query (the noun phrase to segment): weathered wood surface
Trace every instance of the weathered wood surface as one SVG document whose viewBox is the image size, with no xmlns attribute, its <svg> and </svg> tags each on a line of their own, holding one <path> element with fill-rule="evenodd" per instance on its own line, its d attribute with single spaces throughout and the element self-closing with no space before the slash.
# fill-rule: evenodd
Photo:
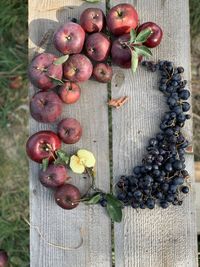
<svg viewBox="0 0 200 267">
<path fill-rule="evenodd" d="M 122 224 L 115 224 L 115 267 L 181 267 L 192 267 L 197 266 L 197 258 L 196 235 L 195 216 L 193 194 L 193 190 L 186 198 L 182 207 L 171 207 L 165 211 L 158 207 L 156 210 L 142 210 L 136 211 L 130 208 L 126 208 L 124 218 Z M 124 95 L 130 96 L 129 103 L 120 110 L 113 110 L 113 175 L 116 180 L 120 174 L 127 174 L 131 173 L 133 167 L 139 164 L 145 151 L 145 147 L 149 138 L 154 136 L 159 129 L 159 121 L 166 108 L 164 96 L 157 90 L 157 79 L 156 74 L 152 74 L 140 68 L 135 76 L 131 75 L 131 71 L 124 71 L 125 79 L 123 85 L 117 86 L 114 81 L 112 87 L 112 98 Z M 168 59 L 173 61 L 178 65 L 183 65 L 185 69 L 185 78 L 190 80 L 190 51 L 189 20 L 189 5 L 188 1 L 179 0 L 175 1 L 169 0 L 153 0 L 149 1 L 145 0 L 133 1 L 124 1 L 125 2 L 132 3 L 138 10 L 141 22 L 150 21 L 155 21 L 164 29 L 164 38 L 159 48 L 154 49 L 153 54 L 153 59 Z M 188 155 L 186 164 L 191 176 L 191 180 L 194 181 L 193 162 L 193 156 Z M 190 140 L 192 137 L 192 124 L 190 120 L 187 124 L 184 131 Z M 120 0 L 111 0 L 111 6 L 121 2 Z M 116 68 L 116 72 L 120 69 Z"/>
<path fill-rule="evenodd" d="M 31 267 L 96 267 L 111 267 L 111 225 L 110 221 L 102 208 L 82 205 L 75 209 L 70 211 L 63 210 L 54 203 L 53 192 L 42 187 L 38 181 L 38 165 L 30 161 L 30 206 L 31 214 L 30 216 L 31 224 L 38 226 L 45 239 L 53 243 L 71 247 L 77 246 L 80 242 L 80 234 L 79 230 L 81 227 L 84 233 L 83 239 L 84 239 L 83 245 L 79 249 L 72 251 L 65 251 L 48 245 L 41 239 L 35 229 L 31 227 L 31 242 L 30 246 L 31 256 Z M 75 151 L 79 148 L 86 148 L 93 152 L 98 160 L 97 163 L 97 186 L 108 192 L 110 188 L 109 169 L 108 136 L 108 126 L 107 105 L 105 105 L 107 98 L 107 86 L 90 81 L 81 85 L 82 89 L 81 100 L 76 104 L 69 106 L 65 106 L 62 118 L 70 116 L 79 120 L 83 126 L 83 136 L 80 142 L 72 146 L 63 146 L 70 152 Z M 80 12 L 90 5 L 80 0 L 29 0 L 29 34 L 30 40 L 29 45 L 30 53 L 30 57 L 33 55 L 37 46 L 41 41 L 46 32 L 50 33 L 66 21 L 73 17 L 79 17 Z M 30 135 L 42 129 L 56 129 L 56 125 L 50 125 L 38 123 L 30 118 Z M 78 186 L 81 190 L 81 192 L 85 192 L 88 187 L 87 181 L 80 176 L 76 176 L 72 173 L 72 183 Z M 49 40 L 46 50 L 56 53 Z M 103 0 L 101 3 L 94 5 L 105 9 L 105 4 Z M 34 94 L 34 89 L 30 85 L 30 95 Z"/>
<path fill-rule="evenodd" d="M 84 229 L 84 242 L 81 248 L 74 251 L 64 251 L 46 244 L 39 236 L 36 230 L 31 227 L 31 267 L 58 267 L 62 266 L 71 267 L 111 267 L 111 226 L 110 221 L 101 207 L 87 207 L 80 205 L 77 209 L 70 211 L 64 211 L 55 205 L 52 192 L 42 187 L 38 181 L 38 165 L 30 161 L 30 193 L 31 223 L 38 226 L 47 241 L 66 246 L 76 246 L 80 241 L 79 227 Z M 157 209 L 153 211 L 143 210 L 138 212 L 126 207 L 124 211 L 124 218 L 122 224 L 115 224 L 114 232 L 115 252 L 115 267 L 197 267 L 196 228 L 193 195 L 192 191 L 182 207 L 172 207 L 167 210 Z M 132 76 L 131 71 L 115 68 L 115 75 L 112 86 L 112 96 L 116 97 L 128 94 L 130 98 L 127 104 L 118 110 L 113 110 L 113 177 L 117 180 L 120 174 L 131 173 L 132 167 L 141 161 L 148 138 L 154 135 L 158 130 L 158 123 L 166 107 L 163 95 L 157 91 L 157 82 L 156 75 L 148 73 L 140 68 L 135 76 Z M 84 135 L 80 142 L 73 146 L 64 146 L 69 152 L 84 147 L 94 152 L 97 158 L 97 186 L 109 192 L 110 183 L 108 147 L 108 114 L 106 105 L 107 99 L 107 86 L 90 81 L 83 85 L 83 93 L 81 99 L 77 104 L 65 107 L 62 117 L 71 116 L 77 118 L 82 124 L 84 128 Z M 183 65 L 186 70 L 185 75 L 186 79 L 190 79 L 189 22 L 188 0 L 153 0 L 127 1 L 111 0 L 111 6 L 123 2 L 133 3 L 138 10 L 141 21 L 154 21 L 161 25 L 164 30 L 164 39 L 161 46 L 153 50 L 154 58 L 172 59 L 177 64 Z M 83 9 L 91 5 L 79 0 L 29 0 L 29 27 L 30 39 L 29 46 L 31 58 L 37 50 L 42 53 L 43 49 L 36 49 L 45 34 L 50 35 L 61 24 L 73 17 L 77 17 Z M 56 129 L 56 125 L 46 125 L 37 123 L 30 118 L 30 134 L 43 129 Z M 88 187 L 85 180 L 73 174 L 72 183 L 78 186 L 82 192 Z M 187 166 L 193 180 L 193 156 L 187 156 Z M 185 131 L 191 140 L 191 122 L 188 122 Z M 105 10 L 105 0 L 98 4 L 92 4 L 92 6 L 99 6 Z M 46 51 L 56 52 L 49 41 Z M 34 92 L 34 88 L 30 85 L 30 97 Z"/>
</svg>

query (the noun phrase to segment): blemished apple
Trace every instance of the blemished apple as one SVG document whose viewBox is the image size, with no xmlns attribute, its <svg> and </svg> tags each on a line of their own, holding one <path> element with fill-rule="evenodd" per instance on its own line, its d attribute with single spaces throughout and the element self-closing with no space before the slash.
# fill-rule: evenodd
<svg viewBox="0 0 200 267">
<path fill-rule="evenodd" d="M 42 185 L 46 186 L 44 187 L 54 188 L 58 187 L 64 184 L 69 178 L 69 177 L 67 174 L 67 173 L 66 169 L 64 165 L 60 165 L 50 164 L 44 172 L 42 169 L 41 169 L 39 173 L 39 179 Z"/>
<path fill-rule="evenodd" d="M 85 39 L 85 32 L 82 27 L 78 24 L 73 22 L 67 22 L 58 29 L 55 33 L 53 39 L 54 44 L 57 50 L 64 54 L 77 54 L 81 52 L 82 51 Z"/>
<path fill-rule="evenodd" d="M 80 139 L 82 135 L 82 128 L 80 124 L 76 119 L 72 118 L 66 118 L 62 120 L 61 120 L 57 127 L 58 135 L 63 142 L 67 144 L 73 144 L 77 143 Z"/>
<path fill-rule="evenodd" d="M 68 82 L 68 81 L 59 88 L 58 93 L 62 101 L 67 104 L 72 104 L 78 101 L 80 97 L 81 93 L 81 90 L 79 85 L 73 82 Z"/>
<path fill-rule="evenodd" d="M 153 48 L 159 45 L 162 39 L 163 33 L 162 29 L 155 23 L 153 22 L 147 22 L 140 25 L 137 30 L 137 33 L 141 32 L 141 31 L 146 29 L 149 28 L 152 30 L 152 34 L 149 36 L 147 40 L 144 44 L 146 46 L 150 48 Z"/>
<path fill-rule="evenodd" d="M 2 250 L 0 250 L 0 267 L 6 267 L 8 263 L 8 255 L 6 251 Z"/>
<path fill-rule="evenodd" d="M 105 34 L 101 33 L 93 33 L 87 37 L 85 44 L 85 49 L 87 54 L 89 58 L 95 61 L 101 62 L 106 60 L 108 57 L 110 52 L 111 44 L 110 40 L 109 39 Z"/>
<path fill-rule="evenodd" d="M 61 141 L 60 139 L 54 132 L 50 131 L 39 131 L 28 138 L 26 145 L 26 152 L 30 159 L 41 164 L 43 159 L 48 158 L 50 162 L 54 159 L 56 150 L 60 149 L 61 145 Z"/>
<path fill-rule="evenodd" d="M 103 83 L 107 83 L 111 81 L 112 80 L 113 70 L 112 72 L 112 67 L 107 64 L 103 63 L 98 63 L 93 69 L 93 77 L 99 82 Z"/>
<path fill-rule="evenodd" d="M 28 75 L 31 82 L 34 86 L 42 90 L 49 90 L 54 88 L 58 85 L 57 84 L 53 78 L 60 80 L 62 79 L 63 72 L 63 68 L 61 64 L 57 65 L 53 64 L 53 62 L 58 58 L 54 55 L 49 53 L 41 53 L 34 58 L 29 66 L 28 71 Z"/>
<path fill-rule="evenodd" d="M 81 196 L 78 188 L 71 184 L 64 184 L 55 191 L 55 195 L 54 195 L 56 203 L 62 208 L 68 210 L 76 208 L 79 205 Z"/>
<path fill-rule="evenodd" d="M 99 32 L 103 29 L 105 20 L 105 18 L 104 14 L 102 10 L 98 8 L 86 8 L 82 13 L 80 17 L 80 24 L 85 31 L 89 33 L 98 32 Z"/>
<path fill-rule="evenodd" d="M 32 117 L 37 121 L 45 123 L 52 123 L 56 121 L 61 114 L 62 112 L 62 102 L 56 93 L 55 93 L 51 91 L 40 91 L 34 95 L 30 101 L 30 112 Z"/>
<path fill-rule="evenodd" d="M 77 54 L 70 56 L 70 57 L 64 65 L 64 77 L 68 80 L 75 82 L 82 82 L 86 81 L 91 77 L 93 69 L 93 66 L 90 60 L 85 55 L 81 54 Z"/>
<path fill-rule="evenodd" d="M 108 13 L 106 18 L 107 22 L 107 25 L 112 34 L 117 36 L 122 35 L 126 33 L 129 33 L 132 28 L 134 29 L 137 27 L 138 23 L 138 16 L 137 12 L 133 6 L 129 4 L 123 3 L 125 4 L 121 4 L 117 5 L 110 9 Z"/>
</svg>

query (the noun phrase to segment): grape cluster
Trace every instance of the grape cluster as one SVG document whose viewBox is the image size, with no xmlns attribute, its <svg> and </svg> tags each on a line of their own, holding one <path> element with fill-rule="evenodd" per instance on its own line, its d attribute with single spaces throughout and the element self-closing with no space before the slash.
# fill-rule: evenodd
<svg viewBox="0 0 200 267">
<path fill-rule="evenodd" d="M 159 90 L 165 94 L 169 109 L 164 115 L 160 124 L 160 130 L 155 137 L 150 139 L 147 148 L 146 146 L 147 153 L 144 157 L 140 166 L 134 167 L 132 175 L 126 176 L 121 176 L 117 184 L 118 191 L 117 198 L 122 201 L 125 205 L 130 205 L 134 208 L 146 208 L 153 209 L 156 204 L 165 209 L 171 204 L 176 205 L 181 205 L 182 203 L 183 195 L 188 193 L 189 191 L 188 181 L 189 175 L 185 168 L 185 149 L 188 145 L 188 142 L 181 132 L 181 129 L 184 125 L 186 120 L 192 116 L 184 113 L 190 110 L 190 105 L 187 101 L 190 96 L 189 90 L 185 89 L 187 81 L 182 79 L 181 75 L 184 71 L 184 67 L 175 67 L 172 62 L 166 61 L 160 61 L 157 63 L 145 61 L 141 63 L 149 70 L 154 72 L 159 71 L 160 73 Z"/>
</svg>

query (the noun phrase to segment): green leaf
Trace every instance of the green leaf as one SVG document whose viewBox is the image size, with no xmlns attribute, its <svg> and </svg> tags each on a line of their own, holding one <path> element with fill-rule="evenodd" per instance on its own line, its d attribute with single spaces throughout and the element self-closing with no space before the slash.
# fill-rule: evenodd
<svg viewBox="0 0 200 267">
<path fill-rule="evenodd" d="M 91 3 L 100 2 L 100 0 L 84 0 L 87 2 Z"/>
<path fill-rule="evenodd" d="M 61 80 L 56 78 L 56 77 L 48 75 L 49 78 L 53 79 L 54 82 L 58 85 L 62 85 L 65 83 Z"/>
<path fill-rule="evenodd" d="M 135 41 L 136 37 L 136 31 L 133 29 L 131 29 L 130 34 L 130 43 L 133 43 Z"/>
<path fill-rule="evenodd" d="M 64 63 L 68 60 L 69 56 L 70 55 L 66 55 L 62 56 L 57 59 L 52 63 L 55 65 L 60 65 Z"/>
<path fill-rule="evenodd" d="M 113 221 L 117 222 L 121 222 L 122 218 L 122 203 L 114 196 L 110 194 L 107 194 L 106 197 L 107 201 L 107 205 L 106 208 L 109 216 Z"/>
<path fill-rule="evenodd" d="M 135 73 L 137 69 L 138 65 L 138 54 L 134 51 L 130 52 L 132 53 L 131 62 L 131 68 L 133 73 Z"/>
<path fill-rule="evenodd" d="M 55 153 L 57 157 L 57 158 L 54 162 L 54 164 L 68 164 L 69 162 L 70 157 L 69 156 L 65 151 L 61 150 L 56 150 Z"/>
<path fill-rule="evenodd" d="M 136 36 L 135 43 L 135 44 L 142 43 L 146 42 L 148 38 L 152 33 L 152 30 L 149 28 L 147 28 L 143 30 Z"/>
<path fill-rule="evenodd" d="M 101 198 L 101 194 L 99 193 L 94 194 L 93 196 L 91 196 L 89 200 L 84 201 L 84 203 L 90 205 L 97 204 Z"/>
<path fill-rule="evenodd" d="M 135 52 L 139 55 L 142 55 L 147 57 L 152 56 L 152 53 L 150 49 L 145 46 L 134 46 L 134 48 Z"/>
<path fill-rule="evenodd" d="M 107 204 L 106 208 L 109 216 L 114 222 L 121 222 L 122 218 L 122 210 L 121 208 L 111 204 L 112 203 L 107 203 Z"/>
<path fill-rule="evenodd" d="M 106 194 L 106 198 L 108 202 L 110 201 L 111 202 L 115 202 L 115 205 L 119 207 L 123 207 L 123 203 L 112 194 Z"/>
<path fill-rule="evenodd" d="M 49 159 L 48 158 L 44 158 L 42 161 L 42 170 L 45 171 L 46 171 L 47 168 L 49 163 Z"/>
</svg>

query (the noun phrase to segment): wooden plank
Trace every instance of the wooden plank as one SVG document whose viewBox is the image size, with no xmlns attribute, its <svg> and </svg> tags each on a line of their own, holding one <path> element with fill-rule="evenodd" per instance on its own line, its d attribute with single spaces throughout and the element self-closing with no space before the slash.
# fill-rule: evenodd
<svg viewBox="0 0 200 267">
<path fill-rule="evenodd" d="M 186 198 L 182 207 L 171 207 L 165 211 L 160 208 L 153 210 L 141 210 L 137 211 L 126 207 L 123 222 L 114 226 L 115 240 L 115 267 L 142 267 L 146 266 L 151 267 L 192 267 L 197 266 L 197 255 L 196 236 L 195 215 L 193 197 L 193 191 Z M 113 110 L 113 175 L 116 182 L 121 174 L 130 174 L 133 167 L 139 164 L 145 152 L 145 147 L 149 138 L 154 136 L 159 129 L 159 121 L 166 108 L 164 96 L 157 89 L 157 76 L 140 68 L 134 76 L 133 76 L 130 70 L 124 70 L 125 82 L 120 86 L 112 84 L 112 97 L 115 98 L 125 95 L 129 95 L 129 101 L 125 106 L 118 110 Z M 173 60 L 177 65 L 182 65 L 185 69 L 185 78 L 190 80 L 190 48 L 189 25 L 189 8 L 188 1 L 154 0 L 148 1 L 144 0 L 136 1 L 123 1 L 125 2 L 132 3 L 138 10 L 141 22 L 150 21 L 154 21 L 160 25 L 164 31 L 164 38 L 160 47 L 153 50 L 153 56 L 154 60 L 163 59 Z M 194 181 L 193 162 L 193 156 L 188 154 L 186 164 L 191 176 L 192 183 Z M 190 120 L 184 130 L 190 140 L 192 136 L 192 123 Z M 120 0 L 111 0 L 111 7 L 121 2 Z M 117 66 L 114 72 L 119 72 Z"/>
<path fill-rule="evenodd" d="M 195 193 L 195 201 L 196 215 L 197 231 L 198 234 L 200 234 L 200 183 L 198 182 L 196 182 L 194 187 Z"/>
<path fill-rule="evenodd" d="M 48 245 L 40 238 L 36 230 L 32 228 L 30 234 L 31 242 L 30 246 L 31 256 L 31 267 L 58 267 L 62 266 L 71 267 L 111 267 L 111 227 L 109 218 L 101 207 L 88 207 L 81 205 L 76 209 L 69 211 L 63 210 L 55 204 L 52 192 L 42 187 L 38 181 L 38 165 L 30 161 L 30 204 L 31 214 L 30 216 L 31 224 L 39 226 L 41 232 L 45 239 L 56 244 L 67 246 L 77 246 L 80 242 L 80 235 L 79 228 L 83 228 L 84 234 L 83 238 L 84 240 L 83 245 L 79 249 L 71 251 L 65 251 Z M 62 118 L 69 116 L 77 118 L 83 126 L 83 136 L 79 144 L 63 146 L 69 152 L 75 151 L 79 148 L 85 148 L 91 150 L 95 155 L 97 159 L 97 186 L 108 192 L 110 187 L 109 169 L 108 136 L 108 112 L 105 103 L 107 100 L 107 86 L 90 81 L 81 85 L 82 89 L 82 93 L 81 100 L 76 104 L 69 106 L 65 106 Z M 61 24 L 73 17 L 78 18 L 81 12 L 90 5 L 80 0 L 35 0 L 33 1 L 29 0 L 29 46 L 30 56 L 32 56 L 45 33 L 53 31 Z M 50 125 L 38 123 L 31 118 L 30 121 L 30 135 L 42 129 L 56 129 L 56 125 Z M 72 183 L 79 187 L 83 193 L 88 187 L 88 182 L 81 177 L 72 174 Z M 105 1 L 101 1 L 101 3 L 92 5 L 105 9 Z M 50 42 L 47 47 L 47 51 L 56 52 Z M 30 96 L 35 92 L 34 88 L 30 85 Z"/>
<path fill-rule="evenodd" d="M 194 164 L 195 168 L 195 180 L 196 182 L 200 182 L 200 161 L 195 162 L 195 166 Z"/>
</svg>

